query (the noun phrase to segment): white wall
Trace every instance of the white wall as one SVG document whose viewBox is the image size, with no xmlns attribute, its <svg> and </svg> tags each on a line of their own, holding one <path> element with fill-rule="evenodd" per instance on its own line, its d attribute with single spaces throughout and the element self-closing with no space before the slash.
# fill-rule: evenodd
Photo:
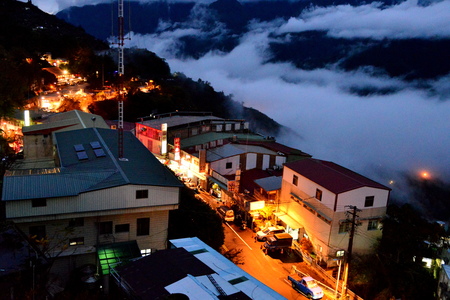
<svg viewBox="0 0 450 300">
<path fill-rule="evenodd" d="M 84 193 L 73 197 L 47 198 L 47 206 L 41 207 L 32 207 L 32 200 L 22 200 L 4 201 L 6 206 L 6 218 L 19 218 L 32 216 L 51 215 L 109 210 L 138 208 L 171 205 L 178 205 L 179 193 L 178 188 L 174 187 L 144 186 L 134 185 L 128 185 Z M 136 199 L 136 190 L 148 189 L 149 198 L 145 199 Z"/>
</svg>

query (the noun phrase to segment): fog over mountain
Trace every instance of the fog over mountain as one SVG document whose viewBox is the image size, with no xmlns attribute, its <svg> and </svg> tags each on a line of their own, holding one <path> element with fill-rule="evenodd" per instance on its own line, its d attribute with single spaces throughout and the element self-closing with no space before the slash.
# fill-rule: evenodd
<svg viewBox="0 0 450 300">
<path fill-rule="evenodd" d="M 205 5 L 197 3 L 190 12 L 188 18 L 174 22 L 169 19 L 160 19 L 157 27 L 146 33 L 131 32 L 125 42 L 127 47 L 146 48 L 167 60 L 173 72 L 181 72 L 194 79 L 200 78 L 211 83 L 215 89 L 233 95 L 234 99 L 262 112 L 281 124 L 296 130 L 303 137 L 277 136 L 278 141 L 312 154 L 316 158 L 333 161 L 387 185 L 392 180 L 393 194 L 402 194 L 401 182 L 405 173 L 414 175 L 425 169 L 433 176 L 449 182 L 450 174 L 450 82 L 448 49 L 450 38 L 450 0 L 424 3 L 410 0 L 394 4 L 377 2 L 355 5 L 310 6 L 297 16 L 261 21 L 253 18 L 243 32 L 231 28 Z M 392 58 L 398 67 L 392 70 L 382 64 Z M 312 43 L 317 39 L 321 41 L 320 45 Z M 408 42 L 415 47 L 407 48 Z M 355 57 L 359 60 L 355 68 Z M 370 61 L 367 65 L 359 62 Z"/>
</svg>

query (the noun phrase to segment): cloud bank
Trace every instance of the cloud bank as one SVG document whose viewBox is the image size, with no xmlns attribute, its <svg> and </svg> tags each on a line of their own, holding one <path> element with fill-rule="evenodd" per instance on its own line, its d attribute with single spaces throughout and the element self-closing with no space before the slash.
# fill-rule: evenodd
<svg viewBox="0 0 450 300">
<path fill-rule="evenodd" d="M 173 71 L 182 72 L 195 80 L 199 78 L 210 82 L 216 90 L 233 95 L 235 100 L 259 110 L 280 123 L 297 131 L 303 138 L 297 140 L 289 136 L 278 137 L 278 141 L 309 153 L 318 158 L 332 161 L 386 184 L 391 180 L 397 180 L 400 172 L 416 173 L 426 170 L 437 177 L 448 179 L 450 175 L 448 150 L 450 146 L 450 101 L 446 101 L 450 90 L 449 77 L 430 83 L 436 92 L 432 95 L 401 80 L 375 75 L 369 71 L 347 72 L 331 69 L 317 69 L 309 71 L 298 69 L 289 63 L 265 63 L 270 56 L 268 45 L 275 33 L 309 30 L 326 30 L 334 36 L 349 37 L 395 38 L 416 37 L 448 37 L 450 33 L 450 1 L 443 1 L 423 8 L 410 0 L 395 6 L 383 8 L 377 3 L 357 7 L 341 6 L 312 9 L 298 17 L 280 25 L 278 21 L 270 23 L 254 23 L 250 31 L 241 38 L 239 46 L 229 53 L 210 52 L 199 59 L 180 60 L 173 56 L 172 52 L 181 34 L 191 34 L 185 30 L 144 36 L 134 35 L 127 45 L 148 49 L 165 58 Z M 381 88 L 391 88 L 398 91 L 389 95 L 375 95 L 367 97 L 359 97 L 348 92 L 354 86 L 369 86 Z M 195 33 L 200 35 L 208 33 L 199 31 Z"/>
<path fill-rule="evenodd" d="M 376 39 L 393 38 L 397 39 L 410 38 L 431 38 L 435 37 L 446 38 L 450 38 L 450 1 L 445 1 L 433 3 L 428 6 L 419 6 L 416 0 L 408 0 L 397 5 L 389 7 L 383 7 L 382 3 L 376 2 L 356 7 L 348 5 L 342 5 L 329 7 L 315 8 L 301 14 L 299 18 L 292 18 L 278 30 L 279 33 L 290 32 L 300 32 L 310 30 L 323 30 L 328 31 L 329 36 L 344 38 L 369 38 Z"/>
<path fill-rule="evenodd" d="M 347 38 L 366 37 L 375 39 L 430 38 L 450 38 L 450 0 L 442 1 L 424 7 L 411 0 L 386 8 L 376 3 L 354 7 L 347 5 L 311 9 L 296 18 L 292 18 L 286 22 L 280 20 L 264 23 L 254 22 L 247 33 L 240 40 L 240 44 L 229 53 L 211 52 L 196 60 L 192 59 L 181 60 L 174 57 L 180 47 L 179 38 L 185 36 L 207 36 L 211 32 L 199 26 L 178 26 L 176 30 L 149 35 L 131 34 L 131 40 L 126 40 L 126 47 L 146 48 L 167 60 L 173 72 L 182 72 L 195 80 L 200 78 L 211 83 L 216 90 L 232 95 L 235 100 L 264 113 L 278 122 L 297 131 L 303 137 L 299 139 L 289 136 L 278 137 L 278 141 L 311 154 L 315 157 L 335 162 L 387 185 L 391 179 L 396 181 L 401 172 L 417 173 L 424 170 L 447 181 L 450 176 L 450 156 L 447 151 L 450 147 L 450 76 L 427 83 L 434 92 L 418 89 L 415 84 L 375 74 L 368 70 L 346 72 L 332 68 L 309 70 L 296 69 L 291 63 L 266 63 L 271 55 L 267 44 L 274 40 L 283 42 L 278 34 L 311 30 L 325 30 L 330 36 Z M 395 90 L 392 94 L 361 97 L 349 92 L 356 87 L 375 87 Z M 58 4 L 59 9 L 68 4 L 74 5 L 74 1 L 53 1 Z"/>
</svg>

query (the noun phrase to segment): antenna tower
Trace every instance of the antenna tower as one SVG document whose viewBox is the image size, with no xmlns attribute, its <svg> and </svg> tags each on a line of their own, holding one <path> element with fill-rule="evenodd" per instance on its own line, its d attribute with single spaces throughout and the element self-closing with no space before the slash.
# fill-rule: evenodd
<svg viewBox="0 0 450 300">
<path fill-rule="evenodd" d="M 123 147 L 124 149 L 123 140 L 123 98 L 122 94 L 123 86 L 124 64 L 124 19 L 123 4 L 123 0 L 118 0 L 118 33 L 119 31 L 118 40 L 118 64 L 119 82 L 118 105 L 118 156 L 119 160 L 123 160 Z"/>
</svg>

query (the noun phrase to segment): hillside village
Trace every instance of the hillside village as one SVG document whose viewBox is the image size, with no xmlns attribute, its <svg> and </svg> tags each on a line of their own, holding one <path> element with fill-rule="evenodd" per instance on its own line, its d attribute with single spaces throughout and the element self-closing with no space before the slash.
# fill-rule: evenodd
<svg viewBox="0 0 450 300">
<path fill-rule="evenodd" d="M 52 58 L 51 52 L 42 56 L 44 74 L 58 81 L 38 88 L 38 94 L 31 103 L 16 111 L 14 117 L 3 118 L 1 128 L 12 154 L 3 158 L 1 249 L 0 297 L 16 299 L 64 299 L 72 292 L 82 298 L 111 299 L 179 299 L 189 299 L 179 295 L 195 299 L 286 299 L 278 291 L 264 283 L 225 254 L 223 233 L 228 227 L 238 229 L 256 238 L 256 232 L 269 228 L 278 228 L 293 239 L 286 251 L 300 256 L 329 288 L 323 299 L 363 299 L 348 288 L 352 285 L 349 264 L 353 258 L 374 254 L 385 231 L 390 203 L 390 188 L 345 167 L 279 143 L 269 130 L 261 131 L 255 120 L 218 116 L 212 111 L 183 110 L 150 114 L 133 122 L 125 122 L 121 133 L 116 120 L 103 117 L 102 103 L 115 104 L 120 91 L 112 85 L 90 90 L 84 77 L 63 71 L 67 59 Z M 450 286 L 449 251 L 443 246 L 446 241 L 439 236 L 439 245 L 426 241 L 434 251 L 432 256 L 417 258 L 419 267 L 426 266 L 439 282 L 435 294 L 438 299 L 449 299 Z M 199 214 L 209 215 L 202 234 L 217 235 L 214 242 L 200 236 L 184 235 L 183 229 L 174 235 L 173 231 L 184 222 L 200 223 L 194 215 L 175 220 L 176 213 L 182 207 L 186 192 L 203 210 Z M 129 91 L 146 96 L 163 92 L 161 86 L 152 81 L 130 80 Z M 219 208 L 232 210 L 233 220 L 226 220 Z M 444 222 L 436 224 L 436 235 L 449 226 Z M 289 274 L 298 272 L 293 266 Z M 436 247 L 443 252 L 436 255 Z"/>
<path fill-rule="evenodd" d="M 223 119 L 206 112 L 176 112 L 150 116 L 126 127 L 122 149 L 124 157 L 119 157 L 120 147 L 116 122 L 105 120 L 100 116 L 76 110 L 59 113 L 47 113 L 48 117 L 37 123 L 14 121 L 22 135 L 23 158 L 16 159 L 4 174 L 2 197 L 6 220 L 14 224 L 13 229 L 34 239 L 27 247 L 35 251 L 23 253 L 25 260 L 32 259 L 37 268 L 48 268 L 52 282 L 47 288 L 55 295 L 64 290 L 71 273 L 90 266 L 91 276 L 100 282 L 106 294 L 122 286 L 123 280 L 128 280 L 126 294 L 140 293 L 133 282 L 138 279 L 127 275 L 133 267 L 124 262 L 147 257 L 154 263 L 153 254 L 161 255 L 170 248 L 186 249 L 190 254 L 204 248 L 216 259 L 224 260 L 223 256 L 199 240 L 191 238 L 168 240 L 169 212 L 178 209 L 181 188 L 186 187 L 212 196 L 224 206 L 232 209 L 249 230 L 257 231 L 271 226 L 278 226 L 293 237 L 292 248 L 307 259 L 311 260 L 328 275 L 336 277 L 338 268 L 348 255 L 350 230 L 358 224 L 358 234 L 352 236 L 352 255 L 372 253 L 377 239 L 382 237 L 382 221 L 385 217 L 389 199 L 389 188 L 335 163 L 314 158 L 310 154 L 279 144 L 272 136 L 264 136 L 251 130 L 251 124 L 244 119 Z M 280 295 L 244 272 L 227 260 L 237 277 L 247 277 L 266 294 L 263 299 L 284 299 Z M 217 283 L 218 279 L 205 279 L 222 288 L 209 288 L 213 294 L 223 289 L 232 294 L 243 293 L 252 299 L 246 288 L 222 283 Z M 174 292 L 166 286 L 176 281 L 165 282 L 147 298 L 142 293 L 140 299 L 154 299 L 156 293 L 160 296 Z M 225 276 L 209 269 L 195 275 L 189 270 L 183 271 L 195 276 Z M 357 222 L 349 217 L 349 213 L 357 214 Z M 176 292 L 189 293 L 178 286 Z M 20 269 L 21 261 L 17 260 L 16 267 Z M 118 286 L 110 287 L 113 281 Z"/>
</svg>

